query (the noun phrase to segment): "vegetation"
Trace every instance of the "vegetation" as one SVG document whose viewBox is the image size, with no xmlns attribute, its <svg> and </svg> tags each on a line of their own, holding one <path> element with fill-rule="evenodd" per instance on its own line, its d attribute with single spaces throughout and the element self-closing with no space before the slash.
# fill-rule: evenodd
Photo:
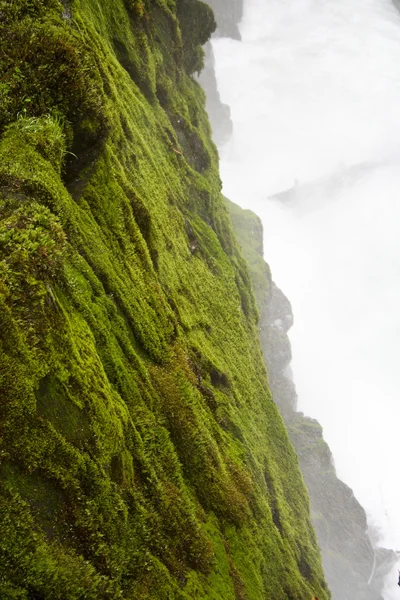
<svg viewBox="0 0 400 600">
<path fill-rule="evenodd" d="M 212 142 L 200 86 L 187 75 L 199 66 L 200 45 L 214 28 L 210 13 L 198 0 L 176 4 L 171 0 L 76 0 L 62 4 L 55 0 L 2 0 L 0 7 L 0 345 L 0 597 L 6 599 L 117 599 L 291 600 L 328 597 L 309 515 L 309 504 L 294 452 L 270 395 L 257 337 L 257 315 L 246 266 L 238 250 L 220 191 L 217 154 Z M 186 31 L 192 9 L 197 15 L 198 36 Z"/>
</svg>

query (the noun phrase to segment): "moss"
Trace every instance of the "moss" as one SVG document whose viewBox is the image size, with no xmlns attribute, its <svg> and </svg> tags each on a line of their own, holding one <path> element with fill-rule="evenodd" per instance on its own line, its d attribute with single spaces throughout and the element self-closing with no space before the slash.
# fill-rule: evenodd
<svg viewBox="0 0 400 600">
<path fill-rule="evenodd" d="M 262 240 L 263 230 L 261 220 L 256 214 L 249 210 L 245 210 L 224 198 L 229 211 L 237 238 L 249 267 L 251 275 L 251 283 L 257 304 L 261 308 L 265 303 L 265 299 L 270 294 L 271 280 L 271 275 L 269 267 L 263 258 L 263 247 Z"/>
<path fill-rule="evenodd" d="M 2 39 L 1 78 L 1 92 L 0 129 L 20 115 L 35 117 L 46 114 L 51 110 L 56 110 L 76 125 L 76 130 L 88 133 L 85 119 L 90 121 L 95 139 L 105 126 L 106 118 L 102 101 L 101 84 L 92 54 L 88 50 L 78 32 L 63 25 L 60 17 L 62 6 L 58 1 L 52 0 L 24 3 L 4 1 L 2 7 L 2 19 L 0 25 L 0 34 Z"/>
<path fill-rule="evenodd" d="M 19 138 L 24 143 L 32 145 L 41 155 L 52 163 L 53 167 L 60 172 L 62 163 L 66 152 L 66 145 L 65 136 L 63 130 L 63 125 L 56 116 L 46 115 L 42 117 L 34 117 L 28 118 L 20 116 L 8 128 L 7 135 L 14 135 Z"/>
<path fill-rule="evenodd" d="M 213 12 L 209 6 L 202 2 L 192 2 L 189 0 L 177 0 L 177 13 L 181 25 L 184 53 L 184 61 L 185 69 L 188 74 L 201 71 L 204 65 L 204 52 L 201 46 L 206 43 L 216 28 L 216 24 Z"/>
<path fill-rule="evenodd" d="M 257 314 L 246 267 L 238 249 L 220 192 L 217 154 L 211 140 L 202 91 L 188 74 L 213 26 L 210 12 L 196 0 L 177 7 L 174 1 L 141 2 L 74 0 L 70 19 L 58 2 L 4 3 L 1 44 L 8 48 L 1 63 L 4 98 L 0 150 L 0 389 L 2 394 L 0 440 L 3 518 L 1 525 L 0 587 L 3 598 L 177 598 L 278 599 L 284 595 L 307 599 L 314 593 L 327 599 L 309 516 L 308 502 L 293 450 L 271 398 L 256 336 Z M 190 10 L 199 15 L 198 25 L 188 20 Z M 278 510 L 282 532 L 273 520 Z"/>
</svg>

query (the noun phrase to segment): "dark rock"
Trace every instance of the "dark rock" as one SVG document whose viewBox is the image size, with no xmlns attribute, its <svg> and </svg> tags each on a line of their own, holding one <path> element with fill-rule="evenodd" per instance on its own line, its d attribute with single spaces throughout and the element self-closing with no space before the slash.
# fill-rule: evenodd
<svg viewBox="0 0 400 600">
<path fill-rule="evenodd" d="M 231 37 L 229 38 L 240 40 L 241 38 L 238 26 L 243 14 L 243 0 L 206 0 L 206 3 L 213 9 L 217 24 L 217 28 L 216 35 L 222 37 Z"/>
<path fill-rule="evenodd" d="M 222 102 L 220 96 L 217 86 L 215 71 L 215 61 L 211 43 L 208 42 L 205 47 L 205 55 L 204 68 L 199 77 L 199 82 L 206 93 L 206 107 L 209 117 L 212 129 L 213 139 L 217 146 L 221 146 L 229 139 L 232 134 L 233 128 L 231 119 L 229 106 Z"/>
</svg>

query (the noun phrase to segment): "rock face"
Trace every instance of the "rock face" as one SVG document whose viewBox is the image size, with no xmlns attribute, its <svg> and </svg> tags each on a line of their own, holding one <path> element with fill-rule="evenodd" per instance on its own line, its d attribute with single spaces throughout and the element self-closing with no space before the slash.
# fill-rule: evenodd
<svg viewBox="0 0 400 600">
<path fill-rule="evenodd" d="M 206 0 L 206 3 L 213 9 L 217 25 L 216 35 L 223 37 L 228 37 L 239 40 L 241 39 L 240 33 L 238 28 L 238 24 L 241 20 L 243 13 L 243 0 Z"/>
<path fill-rule="evenodd" d="M 212 129 L 212 134 L 214 142 L 219 146 L 223 145 L 228 140 L 232 133 L 233 128 L 231 119 L 229 106 L 222 102 L 220 96 L 217 86 L 215 71 L 215 61 L 211 43 L 207 43 L 205 47 L 205 53 L 204 68 L 199 77 L 199 81 L 206 93 L 206 106 Z M 238 26 L 243 14 L 243 0 L 205 0 L 208 5 L 213 9 L 215 16 L 217 26 L 214 36 L 228 37 L 239 41 L 241 38 Z"/>
<path fill-rule="evenodd" d="M 203 66 L 203 45 L 216 27 L 211 9 L 197 0 L 63 0 L 2 0 L 0 12 L 0 596 L 1 600 L 292 600 L 329 599 L 309 510 L 309 501 L 296 456 L 271 395 L 257 335 L 258 316 L 246 263 L 240 253 L 220 190 L 217 150 L 211 140 L 203 90 L 192 76 Z"/>
<path fill-rule="evenodd" d="M 233 128 L 229 106 L 222 102 L 218 91 L 215 70 L 215 61 L 212 46 L 209 41 L 205 47 L 205 51 L 204 68 L 198 79 L 206 94 L 206 109 L 209 116 L 212 132 L 213 139 L 217 146 L 220 146 L 227 142 L 232 134 Z"/>
<path fill-rule="evenodd" d="M 323 438 L 322 429 L 318 422 L 296 411 L 297 399 L 295 387 L 290 375 L 291 348 L 287 333 L 293 322 L 292 310 L 289 301 L 272 280 L 269 268 L 262 258 L 262 226 L 258 217 L 250 211 L 244 211 L 230 202 L 229 207 L 235 231 L 249 265 L 254 290 L 260 313 L 259 329 L 261 342 L 273 397 L 287 426 L 290 438 L 298 454 L 301 469 L 310 495 L 312 519 L 322 553 L 324 569 L 333 600 L 382 600 L 380 593 L 383 587 L 383 580 L 397 561 L 394 552 L 373 546 L 367 532 L 367 522 L 365 512 L 349 487 L 337 478 L 330 449 Z"/>
</svg>

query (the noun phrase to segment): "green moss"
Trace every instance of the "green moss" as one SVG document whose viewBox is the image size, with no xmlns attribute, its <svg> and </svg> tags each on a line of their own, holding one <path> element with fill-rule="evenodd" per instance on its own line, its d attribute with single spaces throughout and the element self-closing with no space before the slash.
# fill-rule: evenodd
<svg viewBox="0 0 400 600">
<path fill-rule="evenodd" d="M 210 36 L 216 30 L 216 22 L 211 8 L 206 4 L 202 2 L 196 2 L 194 3 L 189 0 L 177 0 L 177 13 L 181 25 L 184 53 L 184 60 L 185 70 L 189 75 L 197 71 L 199 73 L 202 69 L 204 65 L 204 53 L 201 46 L 206 43 Z"/>
<path fill-rule="evenodd" d="M 2 394 L 0 440 L 1 505 L 0 587 L 3 598 L 123 598 L 130 599 L 249 598 L 327 598 L 305 492 L 296 459 L 269 392 L 257 338 L 257 315 L 246 265 L 240 255 L 220 192 L 217 153 L 211 141 L 201 88 L 187 75 L 198 62 L 202 43 L 212 30 L 211 12 L 199 2 L 141 2 L 74 0 L 71 20 L 58 2 L 4 3 L 1 44 L 8 47 L 0 63 L 4 97 L 0 153 L 0 387 Z M 198 25 L 188 17 L 198 13 Z"/>
<path fill-rule="evenodd" d="M 46 114 L 51 110 L 56 110 L 75 125 L 76 133 L 87 134 L 84 120 L 90 118 L 91 128 L 96 130 L 96 139 L 106 123 L 100 79 L 93 58 L 78 32 L 71 27 L 64 27 L 61 17 L 62 4 L 56 0 L 44 0 L 25 3 L 6 0 L 2 4 L 2 19 L 0 25 L 0 35 L 2 40 L 1 71 L 1 89 L 0 130 L 7 124 L 15 120 L 21 114 L 28 117 L 36 117 Z"/>
<path fill-rule="evenodd" d="M 262 307 L 270 292 L 271 278 L 269 267 L 263 258 L 262 235 L 263 230 L 261 220 L 256 214 L 249 210 L 245 210 L 236 205 L 225 198 L 235 232 L 245 258 L 249 266 L 253 291 L 258 307 Z"/>
</svg>

